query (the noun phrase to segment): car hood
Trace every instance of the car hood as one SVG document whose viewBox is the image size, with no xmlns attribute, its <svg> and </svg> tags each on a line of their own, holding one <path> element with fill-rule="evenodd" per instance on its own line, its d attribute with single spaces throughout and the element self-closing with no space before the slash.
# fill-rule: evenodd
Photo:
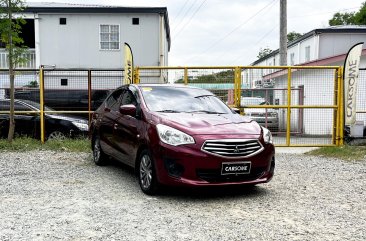
<svg viewBox="0 0 366 241">
<path fill-rule="evenodd" d="M 156 113 L 153 115 L 156 119 L 154 122 L 164 124 L 183 131 L 188 134 L 193 135 L 241 135 L 245 134 L 254 135 L 260 135 L 261 131 L 260 126 L 249 118 L 235 114 L 205 114 L 201 113 L 197 114 L 193 113 Z"/>
</svg>

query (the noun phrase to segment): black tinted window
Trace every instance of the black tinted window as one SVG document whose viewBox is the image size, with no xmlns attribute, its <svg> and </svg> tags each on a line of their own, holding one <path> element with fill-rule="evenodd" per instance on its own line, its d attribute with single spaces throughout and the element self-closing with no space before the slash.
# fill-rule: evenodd
<svg viewBox="0 0 366 241">
<path fill-rule="evenodd" d="M 127 90 L 123 93 L 121 101 L 121 105 L 125 105 L 130 104 L 137 106 L 137 103 L 135 98 L 131 91 Z"/>
<path fill-rule="evenodd" d="M 16 102 L 14 107 L 15 111 L 32 111 L 32 109 L 22 104 Z"/>
<path fill-rule="evenodd" d="M 0 101 L 0 111 L 9 111 L 10 109 L 10 103 L 7 101 Z"/>
<path fill-rule="evenodd" d="M 119 90 L 114 91 L 109 97 L 107 100 L 106 105 L 107 103 L 107 107 L 113 110 L 118 110 L 119 108 L 119 106 L 118 101 L 120 97 L 123 90 L 121 89 L 117 89 Z"/>
</svg>

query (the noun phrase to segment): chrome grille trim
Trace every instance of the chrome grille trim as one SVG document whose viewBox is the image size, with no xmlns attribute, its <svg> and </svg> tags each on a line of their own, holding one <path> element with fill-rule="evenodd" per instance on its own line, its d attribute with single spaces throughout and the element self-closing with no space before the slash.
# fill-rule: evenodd
<svg viewBox="0 0 366 241">
<path fill-rule="evenodd" d="M 261 152 L 264 148 L 260 142 L 256 139 L 221 139 L 219 140 L 206 140 L 203 144 L 201 148 L 202 152 L 208 153 L 212 155 L 228 158 L 237 158 L 250 157 L 255 155 Z"/>
</svg>

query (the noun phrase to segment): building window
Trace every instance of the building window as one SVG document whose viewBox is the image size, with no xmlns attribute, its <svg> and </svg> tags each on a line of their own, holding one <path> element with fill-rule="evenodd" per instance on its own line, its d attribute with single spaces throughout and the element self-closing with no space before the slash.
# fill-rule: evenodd
<svg viewBox="0 0 366 241">
<path fill-rule="evenodd" d="M 100 49 L 103 50 L 118 50 L 120 49 L 119 38 L 119 25 L 113 25 L 101 24 L 100 27 Z"/>
<path fill-rule="evenodd" d="M 135 25 L 139 25 L 139 18 L 132 18 L 132 24 Z"/>
<path fill-rule="evenodd" d="M 61 86 L 67 86 L 68 84 L 68 79 L 61 79 Z"/>
<path fill-rule="evenodd" d="M 59 20 L 59 24 L 62 25 L 66 25 L 66 18 L 60 18 Z"/>
<path fill-rule="evenodd" d="M 295 53 L 291 53 L 290 56 L 290 65 L 293 65 L 291 66 L 295 65 L 295 59 L 294 61 L 295 57 Z"/>
<path fill-rule="evenodd" d="M 310 46 L 306 46 L 308 47 L 305 47 L 305 62 L 309 62 L 310 60 Z"/>
</svg>

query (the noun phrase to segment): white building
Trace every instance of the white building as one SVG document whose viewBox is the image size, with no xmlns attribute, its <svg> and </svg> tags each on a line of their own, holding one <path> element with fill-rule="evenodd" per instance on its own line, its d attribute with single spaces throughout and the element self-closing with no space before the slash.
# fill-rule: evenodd
<svg viewBox="0 0 366 241">
<path fill-rule="evenodd" d="M 352 46 L 360 42 L 366 42 L 366 26 L 337 26 L 320 29 L 315 29 L 292 42 L 288 43 L 287 54 L 287 64 L 293 66 L 343 66 L 347 53 Z M 292 105 L 334 105 L 334 70 L 299 70 L 292 73 L 292 86 L 295 90 L 292 91 Z M 333 130 L 333 110 L 331 109 L 294 109 L 291 115 L 291 130 L 302 134 L 317 135 L 330 135 Z M 243 80 L 250 82 L 253 88 L 259 87 L 258 82 L 263 83 L 270 80 L 273 84 L 273 103 L 282 104 L 287 104 L 287 92 L 279 89 L 287 89 L 287 72 L 272 69 L 270 70 L 259 70 L 242 74 L 247 78 Z M 357 106 L 358 110 L 366 111 L 366 71 L 361 71 L 358 91 Z M 279 49 L 270 54 L 254 62 L 253 66 L 279 66 Z M 286 124 L 286 109 L 279 109 L 280 127 L 285 130 Z M 366 68 L 366 43 L 363 48 L 360 68 Z M 357 114 L 357 120 L 366 121 L 366 114 Z"/>
<path fill-rule="evenodd" d="M 28 68 L 39 68 L 40 65 L 51 66 L 58 68 L 123 68 L 124 54 L 123 43 L 128 42 L 133 51 L 135 65 L 142 66 L 168 66 L 168 54 L 171 42 L 167 7 L 125 7 L 71 4 L 51 3 L 28 3 L 24 11 L 23 17 L 27 22 L 23 29 L 22 36 L 30 50 L 29 62 L 19 67 Z M 0 45 L 0 68 L 7 68 L 6 55 L 2 45 Z"/>
</svg>

